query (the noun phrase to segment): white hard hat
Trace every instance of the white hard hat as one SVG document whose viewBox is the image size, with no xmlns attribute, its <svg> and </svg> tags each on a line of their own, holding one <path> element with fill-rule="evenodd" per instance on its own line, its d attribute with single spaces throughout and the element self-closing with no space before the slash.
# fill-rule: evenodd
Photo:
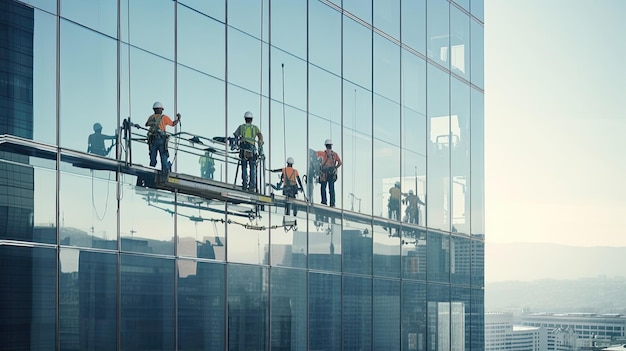
<svg viewBox="0 0 626 351">
<path fill-rule="evenodd" d="M 253 116 L 252 112 L 248 111 L 246 111 L 244 115 L 245 120 L 246 119 L 248 118 L 252 119 L 253 117 Z"/>
<path fill-rule="evenodd" d="M 324 144 L 327 145 L 331 145 L 333 144 L 331 139 L 326 139 Z"/>
<path fill-rule="evenodd" d="M 291 157 L 289 157 L 286 159 L 286 163 L 291 164 L 295 163 L 294 162 L 294 159 Z"/>
<path fill-rule="evenodd" d="M 157 101 L 157 103 L 156 101 L 153 105 L 153 109 L 159 108 L 163 109 L 163 107 L 162 103 Z"/>
<path fill-rule="evenodd" d="M 409 195 L 414 195 L 414 193 L 412 189 L 409 190 Z"/>
</svg>

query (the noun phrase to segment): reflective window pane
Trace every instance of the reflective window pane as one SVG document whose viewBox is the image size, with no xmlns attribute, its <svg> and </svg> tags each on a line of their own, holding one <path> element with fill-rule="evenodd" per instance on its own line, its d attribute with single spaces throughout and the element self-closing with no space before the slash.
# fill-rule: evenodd
<svg viewBox="0 0 626 351">
<path fill-rule="evenodd" d="M 374 51 L 373 72 L 374 78 L 373 85 L 374 93 L 384 97 L 396 103 L 400 103 L 400 47 L 395 43 L 375 33 L 374 38 Z M 375 129 L 378 128 L 375 119 Z"/>
<path fill-rule="evenodd" d="M 450 231 L 450 123 L 449 100 L 449 75 L 434 66 L 428 64 L 428 108 L 427 113 L 428 139 L 427 198 L 427 226 Z"/>
<path fill-rule="evenodd" d="M 472 15 L 479 19 L 482 22 L 484 22 L 484 0 L 470 0 L 470 8 Z"/>
<path fill-rule="evenodd" d="M 261 33 L 263 33 L 263 39 L 267 41 L 269 34 L 269 19 L 268 21 L 269 10 L 268 1 L 256 1 L 252 2 L 248 0 L 228 0 L 227 13 L 227 24 L 256 38 L 261 38 Z"/>
<path fill-rule="evenodd" d="M 404 279 L 421 280 L 426 281 L 427 259 L 427 254 L 428 250 L 427 243 L 427 236 L 426 231 L 407 227 L 403 227 L 402 230 L 401 248 L 402 254 L 402 276 Z"/>
<path fill-rule="evenodd" d="M 343 244 L 343 272 L 370 275 L 372 274 L 373 244 L 372 235 L 372 226 L 370 220 L 360 217 L 347 215 L 344 219 L 342 234 Z"/>
<path fill-rule="evenodd" d="M 61 21 L 61 71 L 60 76 L 62 93 L 61 100 L 60 146 L 89 152 L 103 156 L 116 156 L 109 151 L 114 142 L 117 126 L 117 117 L 115 111 L 117 104 L 117 46 L 114 40 L 66 21 Z M 95 106 L 107 106 L 111 108 L 94 108 Z M 83 134 L 82 138 L 76 137 Z M 100 126 L 98 130 L 96 123 Z"/>
<path fill-rule="evenodd" d="M 484 299 L 484 289 L 471 289 L 470 295 L 471 295 L 471 332 L 471 350 L 476 350 L 481 351 L 485 349 L 484 339 L 485 340 L 484 310 L 485 306 Z"/>
<path fill-rule="evenodd" d="M 454 286 L 451 289 L 451 324 L 450 328 L 451 332 L 451 350 L 471 350 L 471 344 L 472 334 L 476 332 L 472 328 L 471 294 L 471 288 Z"/>
<path fill-rule="evenodd" d="M 226 308 L 225 289 L 225 265 L 219 264 L 180 259 L 178 263 L 178 283 L 177 287 L 178 293 L 178 339 L 178 350 L 223 350 L 225 346 L 225 325 L 224 321 Z"/>
<path fill-rule="evenodd" d="M 268 272 L 266 268 L 260 267 L 236 265 L 229 265 L 227 269 L 228 289 L 228 347 L 232 350 L 266 350 L 269 329 L 267 324 L 268 316 L 268 292 L 266 288 L 268 284 Z"/>
<path fill-rule="evenodd" d="M 59 316 L 60 348 L 64 350 L 117 349 L 117 278 L 118 274 L 117 255 L 73 249 L 63 248 L 59 254 L 60 265 L 59 270 Z"/>
<path fill-rule="evenodd" d="M 63 161 L 61 165 L 59 198 L 60 204 L 60 210 L 62 214 L 63 226 L 60 232 L 60 244 L 65 245 L 117 250 L 117 189 L 115 172 L 82 168 Z"/>
<path fill-rule="evenodd" d="M 175 11 L 174 7 L 176 3 L 170 0 L 133 1 L 131 0 L 120 0 L 120 10 L 121 40 L 127 43 L 170 60 L 174 60 L 174 33 Z M 154 77 L 160 76 L 152 74 Z"/>
<path fill-rule="evenodd" d="M 472 134 L 471 141 L 471 186 L 471 233 L 484 238 L 485 229 L 484 206 L 484 191 L 485 193 L 484 182 L 485 177 L 484 170 L 484 114 L 484 94 L 473 89 L 471 90 L 471 130 Z"/>
<path fill-rule="evenodd" d="M 329 211 L 319 208 L 312 208 L 309 217 L 308 229 L 309 251 L 309 268 L 336 272 L 341 271 L 342 257 L 342 222 L 341 217 L 338 213 Z"/>
<path fill-rule="evenodd" d="M 175 261 L 167 259 L 123 254 L 121 256 L 120 295 L 121 310 L 120 342 L 121 348 L 127 350 L 158 350 L 175 349 L 175 332 L 174 267 Z"/>
<path fill-rule="evenodd" d="M 79 1 L 81 0 L 64 0 L 59 2 L 61 3 L 61 16 L 72 21 L 80 24 L 86 27 L 90 28 L 114 38 L 117 37 L 117 2 L 105 0 Z"/>
<path fill-rule="evenodd" d="M 367 350 L 372 349 L 372 279 L 350 276 L 344 276 L 343 281 L 343 307 L 342 311 L 343 349 L 348 350 Z"/>
<path fill-rule="evenodd" d="M 451 261 L 451 282 L 455 284 L 469 285 L 471 280 L 470 281 L 471 268 L 473 263 L 472 260 L 472 251 L 471 246 L 472 244 L 469 238 L 463 237 L 453 236 L 450 243 L 451 247 L 450 249 Z"/>
<path fill-rule="evenodd" d="M 227 235 L 227 260 L 230 262 L 246 263 L 260 265 L 265 265 L 269 264 L 268 250 L 269 248 L 269 215 L 267 211 L 269 207 L 265 211 L 261 211 L 258 216 L 254 215 L 255 209 L 253 205 L 241 204 L 232 204 L 228 203 L 227 208 L 229 221 L 226 225 Z M 251 213 L 253 218 L 249 217 Z"/>
<path fill-rule="evenodd" d="M 451 240 L 449 235 L 433 232 L 428 232 L 426 248 L 427 252 L 427 278 L 429 282 L 443 282 L 445 283 L 450 282 L 451 264 Z"/>
<path fill-rule="evenodd" d="M 473 84 L 483 89 L 484 87 L 484 27 L 480 24 L 472 20 L 470 24 L 471 38 L 471 57 L 470 61 L 471 67 L 471 80 Z"/>
<path fill-rule="evenodd" d="M 0 152 L 0 223 L 4 223 L 4 229 L 0 235 L 0 239 L 31 241 L 53 244 L 57 242 L 56 226 L 57 221 L 56 200 L 56 181 L 55 162 L 6 152 Z"/>
<path fill-rule="evenodd" d="M 51 144 L 56 144 L 56 115 L 51 115 L 51 111 L 56 111 L 56 37 L 56 18 L 46 13 L 36 10 L 35 13 L 35 29 L 33 37 L 33 131 L 32 139 Z"/>
<path fill-rule="evenodd" d="M 426 42 L 427 52 L 427 56 L 439 64 L 446 68 L 449 68 L 450 59 L 449 44 L 449 2 L 446 0 L 434 0 L 428 1 L 427 12 L 427 38 Z"/>
<path fill-rule="evenodd" d="M 32 5 L 36 8 L 40 9 L 56 14 L 57 8 L 57 1 L 53 0 L 18 0 L 21 2 Z"/>
<path fill-rule="evenodd" d="M 308 58 L 311 63 L 316 65 L 335 74 L 339 75 L 341 70 L 341 37 L 337 35 L 341 30 L 341 13 L 320 1 L 309 1 L 308 20 L 309 25 L 308 32 L 308 43 L 309 49 Z M 311 71 L 310 78 L 316 77 Z"/>
<path fill-rule="evenodd" d="M 225 235 L 225 225 L 223 222 L 225 207 L 225 202 L 187 195 L 179 193 L 176 198 L 177 202 L 177 226 L 178 244 L 177 255 L 185 257 L 211 259 L 225 261 L 225 246 L 226 242 Z"/>
<path fill-rule="evenodd" d="M 225 25 L 205 15 L 184 6 L 178 6 L 177 51 L 177 59 L 179 63 L 193 69 L 213 76 L 220 79 L 224 79 L 225 73 Z M 217 3 L 217 1 L 210 1 L 209 3 Z M 205 97 L 210 95 L 205 92 Z"/>
<path fill-rule="evenodd" d="M 472 286 L 480 288 L 484 287 L 485 256 L 485 245 L 484 241 L 478 240 L 471 240 L 471 276 L 470 278 Z"/>
<path fill-rule="evenodd" d="M 300 58 L 305 59 L 306 55 L 307 44 L 305 40 L 301 40 L 301 38 L 306 38 L 307 30 L 307 0 L 272 0 L 270 13 L 271 21 L 271 45 L 286 51 Z"/>
<path fill-rule="evenodd" d="M 450 6 L 450 68 L 452 72 L 459 75 L 463 78 L 469 80 L 470 76 L 470 55 L 471 51 L 470 42 L 470 21 L 469 16 L 454 6 Z"/>
<path fill-rule="evenodd" d="M 373 301 L 376 301 L 373 305 L 373 315 L 372 319 L 374 323 L 373 328 L 373 350 L 401 350 L 400 343 L 400 324 L 397 322 L 400 321 L 401 306 L 400 301 L 400 280 L 390 280 L 374 279 L 373 284 Z"/>
<path fill-rule="evenodd" d="M 428 335 L 437 336 L 428 340 L 427 351 L 435 351 L 443 349 L 450 349 L 450 342 L 451 334 L 450 325 L 451 319 L 450 312 L 451 308 L 450 297 L 450 287 L 446 285 L 439 285 L 429 284 L 427 287 L 427 325 Z"/>
<path fill-rule="evenodd" d="M 271 323 L 271 350 L 305 350 L 307 346 L 307 274 L 305 270 L 299 270 L 276 268 L 271 269 L 271 313 L 270 317 Z"/>
<path fill-rule="evenodd" d="M 401 28 L 402 42 L 416 51 L 423 54 L 426 54 L 426 0 L 401 0 Z"/>
<path fill-rule="evenodd" d="M 358 17 L 362 20 L 368 23 L 372 24 L 372 0 L 342 0 L 343 9 Z"/>
<path fill-rule="evenodd" d="M 53 249 L 30 247 L 17 247 L 5 245 L 0 245 L 0 255 L 1 259 L 0 270 L 0 308 L 1 312 L 0 317 L 0 334 L 3 349 L 23 350 L 51 350 L 55 348 L 56 308 L 56 257 L 57 251 Z"/>
<path fill-rule="evenodd" d="M 371 89 L 372 83 L 372 30 L 349 18 L 344 17 L 343 26 L 343 77 L 348 80 L 366 89 Z"/>
<path fill-rule="evenodd" d="M 401 211 L 403 200 L 406 200 L 407 190 L 401 188 L 400 169 L 400 148 L 380 140 L 376 139 L 374 142 L 374 195 L 375 199 L 374 204 L 374 214 L 378 216 L 385 217 L 397 221 L 402 221 L 406 215 Z"/>
<path fill-rule="evenodd" d="M 335 275 L 316 273 L 309 273 L 309 286 L 308 293 L 309 315 L 309 350 L 337 350 L 341 349 L 341 334 L 342 330 L 341 311 L 341 276 Z"/>
<path fill-rule="evenodd" d="M 384 221 L 375 221 L 373 227 L 373 273 L 375 276 L 400 277 L 401 268 L 400 244 L 401 242 L 400 229 L 399 225 L 395 225 Z"/>
<path fill-rule="evenodd" d="M 306 204 L 302 201 L 294 201 L 288 204 L 289 215 L 282 207 L 276 206 L 274 211 L 270 212 L 272 226 L 278 226 L 280 227 L 270 229 L 271 240 L 270 255 L 270 261 L 272 266 L 284 266 L 306 268 L 308 248 L 307 241 L 307 219 Z M 279 192 L 276 197 L 279 201 L 283 201 L 283 195 Z M 295 220 L 295 226 L 291 227 L 288 223 Z"/>
<path fill-rule="evenodd" d="M 373 13 L 374 11 L 373 26 L 398 40 L 400 39 L 400 1 L 396 0 L 395 1 L 383 0 L 373 0 Z"/>
<path fill-rule="evenodd" d="M 179 3 L 188 6 L 193 9 L 214 18 L 219 21 L 224 22 L 225 20 L 225 11 L 226 5 L 225 0 L 214 0 L 210 1 L 200 0 L 180 0 Z M 180 12 L 180 6 L 179 9 Z"/>
<path fill-rule="evenodd" d="M 178 82 L 178 92 L 177 107 L 181 114 L 181 121 L 178 127 L 180 138 L 179 143 L 170 141 L 170 146 L 177 152 L 175 162 L 177 172 L 193 175 L 218 181 L 226 182 L 226 152 L 230 151 L 225 144 L 214 141 L 213 138 L 217 136 L 223 137 L 227 135 L 225 109 L 225 85 L 223 81 L 204 74 L 199 74 L 195 71 L 180 65 L 177 72 Z M 195 136 L 199 142 L 191 142 Z M 141 144 L 142 153 L 146 146 Z M 208 168 L 212 159 L 212 169 Z"/>
<path fill-rule="evenodd" d="M 122 188 L 123 196 L 120 203 L 120 226 L 121 250 L 145 253 L 164 254 L 174 254 L 174 194 L 168 191 L 158 190 L 142 186 L 141 180 L 134 176 L 127 176 L 123 179 Z"/>
<path fill-rule="evenodd" d="M 426 285 L 422 283 L 403 281 L 402 286 L 402 306 L 401 310 L 402 316 L 401 334 L 402 350 L 426 350 L 427 344 L 427 309 L 428 305 L 426 293 Z"/>
<path fill-rule="evenodd" d="M 451 181 L 451 203 L 452 231 L 468 234 L 470 233 L 471 203 L 470 154 L 471 139 L 470 134 L 470 87 L 464 82 L 462 82 L 455 78 L 451 78 L 451 98 L 450 135 Z"/>
</svg>

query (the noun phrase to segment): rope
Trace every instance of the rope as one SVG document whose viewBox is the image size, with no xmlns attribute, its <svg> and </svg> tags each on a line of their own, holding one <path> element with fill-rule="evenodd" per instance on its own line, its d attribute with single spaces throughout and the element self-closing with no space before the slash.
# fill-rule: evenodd
<svg viewBox="0 0 626 351">
<path fill-rule="evenodd" d="M 91 195 L 92 199 L 92 206 L 94 210 L 96 216 L 99 221 L 102 221 L 106 215 L 108 207 L 109 191 L 111 176 L 111 172 L 108 172 L 107 187 L 107 191 L 105 205 L 104 211 L 101 217 L 100 214 L 99 216 L 98 210 L 96 207 L 95 201 L 94 190 L 94 170 L 92 169 L 90 170 L 91 174 L 91 185 L 92 191 Z"/>
</svg>

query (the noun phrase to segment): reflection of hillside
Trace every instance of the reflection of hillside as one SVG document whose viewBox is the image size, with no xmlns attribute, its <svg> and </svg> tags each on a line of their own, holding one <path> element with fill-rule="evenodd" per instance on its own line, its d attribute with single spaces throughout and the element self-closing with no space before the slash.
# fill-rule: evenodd
<svg viewBox="0 0 626 351">
<path fill-rule="evenodd" d="M 70 227 L 65 227 L 60 229 L 61 245 L 75 246 L 80 247 L 90 247 L 104 249 L 117 249 L 117 238 L 105 239 L 91 235 L 83 230 Z M 173 243 L 171 240 L 167 241 L 143 238 L 139 237 L 122 237 L 121 242 L 124 250 L 145 253 L 168 253 L 172 251 Z"/>
</svg>

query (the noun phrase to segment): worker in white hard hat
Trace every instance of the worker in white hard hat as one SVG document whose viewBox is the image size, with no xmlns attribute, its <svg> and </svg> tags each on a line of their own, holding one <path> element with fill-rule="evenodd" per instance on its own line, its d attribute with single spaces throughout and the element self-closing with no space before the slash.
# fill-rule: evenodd
<svg viewBox="0 0 626 351">
<path fill-rule="evenodd" d="M 242 190 L 257 191 L 256 186 L 256 163 L 258 158 L 263 156 L 263 136 L 259 129 L 256 125 L 252 124 L 253 116 L 252 112 L 248 111 L 244 114 L 245 123 L 241 124 L 233 133 L 235 137 L 240 139 L 239 145 L 240 149 L 240 159 L 242 170 Z M 258 149 L 255 145 L 258 138 Z M 248 176 L 248 166 L 250 170 Z"/>
<path fill-rule="evenodd" d="M 107 156 L 110 151 L 114 145 L 114 141 L 108 149 L 105 145 L 105 140 L 116 140 L 118 135 L 108 135 L 102 134 L 102 125 L 99 123 L 95 123 L 93 126 L 94 133 L 89 135 L 88 140 L 88 147 L 87 152 L 89 153 L 96 154 L 102 156 Z"/>
<path fill-rule="evenodd" d="M 286 159 L 286 167 L 278 169 L 270 170 L 272 172 L 281 172 L 281 182 L 283 193 L 288 199 L 296 198 L 298 191 L 302 190 L 303 188 L 302 182 L 298 172 L 294 167 L 293 169 L 294 160 L 291 156 Z M 285 206 L 285 214 L 288 215 L 290 214 L 290 205 L 289 200 Z M 294 211 L 293 209 L 294 216 L 297 215 L 297 208 L 294 204 Z"/>
<path fill-rule="evenodd" d="M 162 173 L 167 174 L 170 170 L 171 165 L 168 160 L 169 154 L 167 146 L 168 140 L 168 136 L 166 132 L 166 126 L 176 126 L 180 121 L 181 116 L 178 112 L 174 121 L 171 120 L 169 116 L 162 113 L 164 109 L 162 103 L 157 101 L 153 105 L 153 109 L 154 113 L 148 117 L 145 126 L 148 127 L 147 139 L 149 148 L 150 162 L 150 166 L 153 167 L 157 165 L 157 152 L 159 153 Z"/>
<path fill-rule="evenodd" d="M 400 181 L 395 181 L 394 186 L 389 189 L 388 210 L 388 218 L 398 220 L 400 220 L 401 196 L 402 195 L 400 187 Z"/>
<path fill-rule="evenodd" d="M 419 224 L 419 205 L 426 205 L 412 189 L 411 189 L 406 193 L 401 194 L 407 198 L 402 200 L 407 206 L 405 210 L 405 221 L 409 223 Z"/>
<path fill-rule="evenodd" d="M 330 197 L 330 206 L 335 208 L 335 189 L 334 184 L 337 179 L 337 170 L 342 164 L 341 158 L 339 156 L 336 152 L 331 149 L 333 144 L 331 139 L 326 139 L 325 144 L 326 149 L 322 151 L 317 151 L 317 157 L 320 158 L 320 173 L 319 180 L 321 187 L 321 203 L 325 205 L 327 204 L 327 198 L 326 187 L 328 183 L 328 190 Z"/>
</svg>

